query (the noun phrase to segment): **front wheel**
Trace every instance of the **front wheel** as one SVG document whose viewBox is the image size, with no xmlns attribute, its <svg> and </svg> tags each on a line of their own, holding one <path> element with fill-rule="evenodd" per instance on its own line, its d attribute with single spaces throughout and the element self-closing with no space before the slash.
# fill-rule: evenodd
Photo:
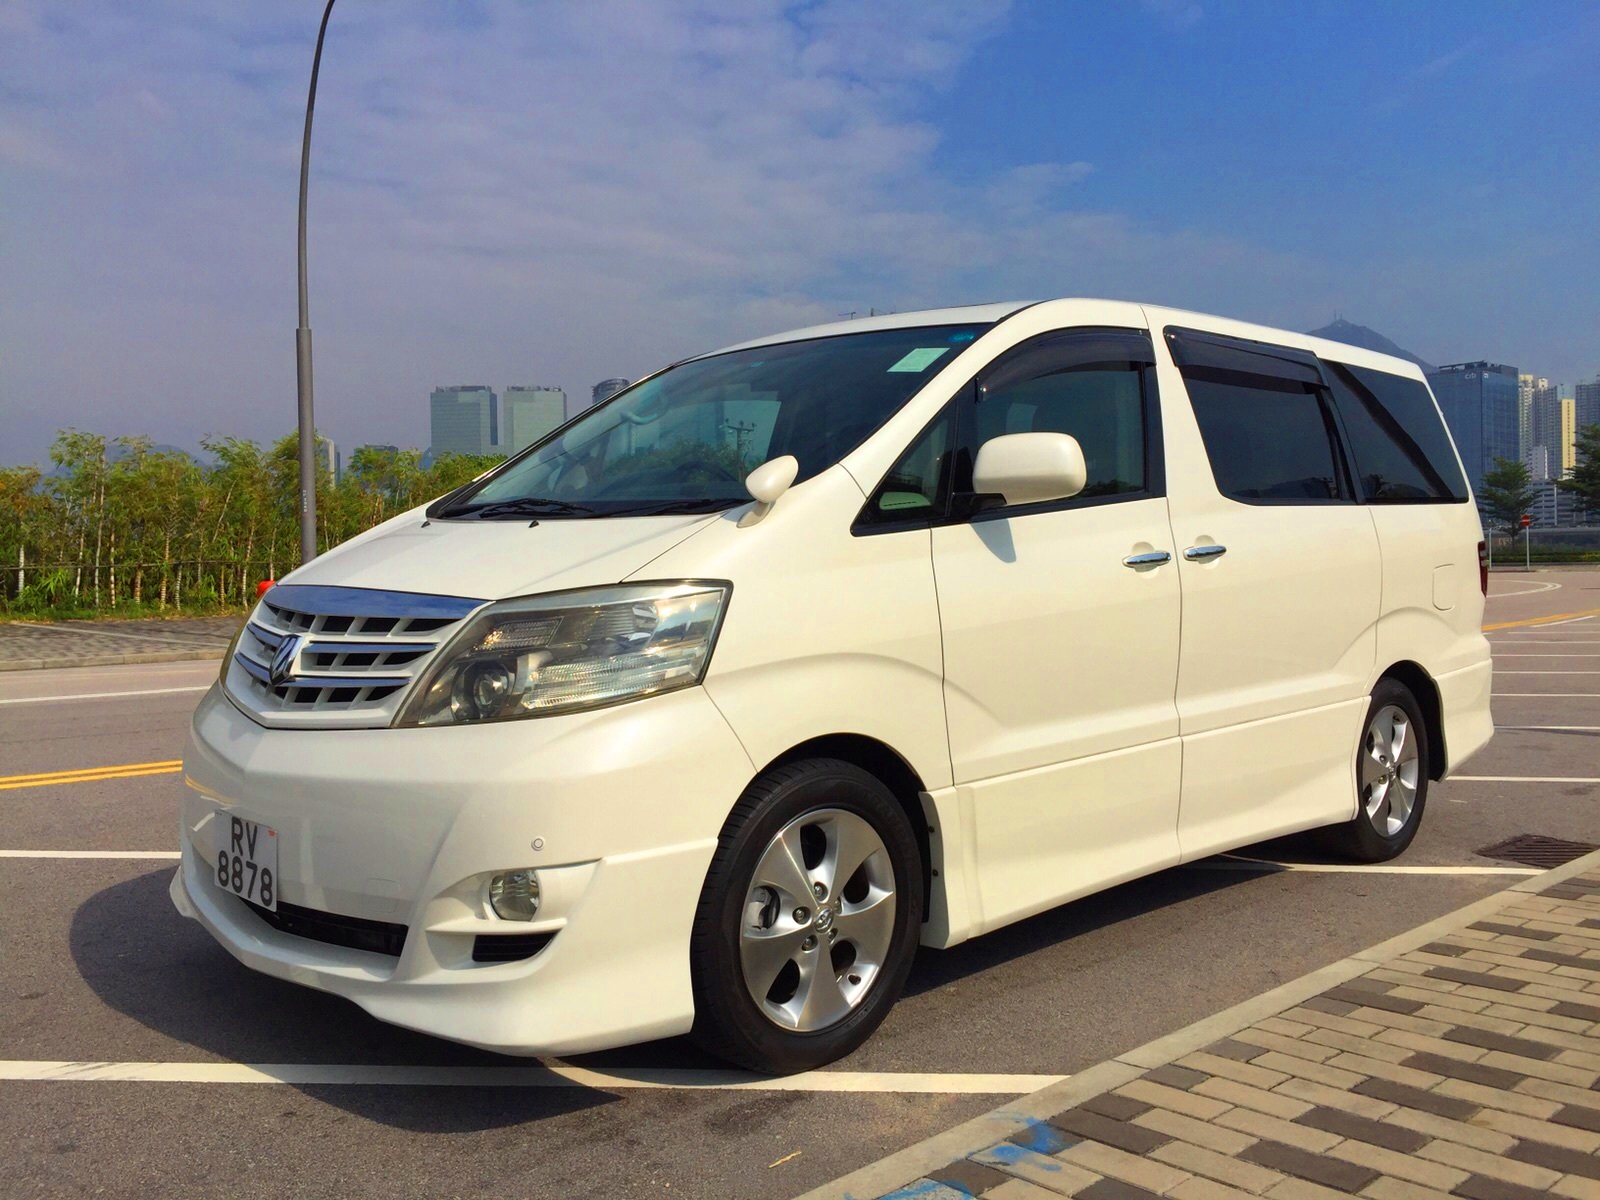
<svg viewBox="0 0 1600 1200">
<path fill-rule="evenodd" d="M 712 1053 L 763 1073 L 782 1074 L 815 1068 L 855 1050 L 881 1022 L 901 992 L 919 939 L 923 902 L 922 861 L 915 833 L 900 803 L 878 779 L 854 765 L 836 760 L 810 760 L 774 769 L 753 783 L 726 822 L 697 910 L 691 949 L 696 1007 L 695 1040 Z"/>
<path fill-rule="evenodd" d="M 1373 863 L 1391 860 L 1405 851 L 1417 833 L 1425 809 L 1431 763 L 1427 733 L 1417 702 L 1408 688 L 1394 679 L 1383 679 L 1373 691 L 1355 762 L 1357 813 L 1351 821 L 1324 831 L 1329 848 L 1358 862 Z"/>
</svg>

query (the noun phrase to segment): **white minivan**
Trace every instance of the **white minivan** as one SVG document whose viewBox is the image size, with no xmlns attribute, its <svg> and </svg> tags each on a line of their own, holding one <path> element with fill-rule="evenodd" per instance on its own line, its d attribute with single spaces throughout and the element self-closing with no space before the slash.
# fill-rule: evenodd
<svg viewBox="0 0 1600 1200">
<path fill-rule="evenodd" d="M 1491 737 L 1480 522 L 1460 462 L 1421 372 L 1410 362 L 1298 334 L 1133 303 L 1069 299 L 900 314 L 806 329 L 680 362 L 614 396 L 464 488 L 334 548 L 265 592 L 195 715 L 186 753 L 175 904 L 251 968 L 347 997 L 384 1021 L 509 1054 L 567 1054 L 690 1032 L 716 1055 L 774 1074 L 819 1066 L 859 1046 L 898 998 L 918 945 L 942 948 L 1129 879 L 1293 831 L 1326 828 L 1331 849 L 1370 863 L 1400 854 L 1415 836 L 1429 790 Z"/>
</svg>

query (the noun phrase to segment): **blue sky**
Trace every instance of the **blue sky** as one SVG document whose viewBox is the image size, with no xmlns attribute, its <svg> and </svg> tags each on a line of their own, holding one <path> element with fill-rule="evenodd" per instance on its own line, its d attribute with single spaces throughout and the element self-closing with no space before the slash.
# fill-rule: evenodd
<svg viewBox="0 0 1600 1200">
<path fill-rule="evenodd" d="M 1343 313 L 1437 363 L 1488 356 L 1570 383 L 1600 370 L 1600 7 L 1588 2 L 1248 3 L 1224 0 L 880 2 L 438 3 L 422 0 L 338 0 L 324 63 L 312 178 L 311 280 L 320 426 L 346 447 L 364 441 L 426 445 L 426 392 L 440 382 L 555 383 L 576 394 L 608 375 L 635 376 L 679 355 L 857 310 L 1078 294 L 1149 299 L 1304 329 Z M 0 462 L 37 460 L 62 425 L 192 446 L 204 432 L 271 438 L 293 427 L 294 208 L 299 126 L 319 4 L 0 0 Z"/>
</svg>

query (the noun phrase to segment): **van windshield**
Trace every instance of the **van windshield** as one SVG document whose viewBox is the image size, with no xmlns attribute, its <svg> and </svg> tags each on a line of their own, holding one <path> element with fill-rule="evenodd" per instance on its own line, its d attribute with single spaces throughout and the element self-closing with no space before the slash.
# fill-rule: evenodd
<svg viewBox="0 0 1600 1200">
<path fill-rule="evenodd" d="M 827 469 L 860 444 L 924 384 L 988 328 L 987 323 L 874 331 L 763 346 L 682 363 L 617 394 L 429 514 L 445 518 L 498 519 L 606 516 L 718 511 L 750 500 L 742 481 L 752 469 L 775 457 L 792 454 L 799 462 L 798 483 Z"/>
</svg>

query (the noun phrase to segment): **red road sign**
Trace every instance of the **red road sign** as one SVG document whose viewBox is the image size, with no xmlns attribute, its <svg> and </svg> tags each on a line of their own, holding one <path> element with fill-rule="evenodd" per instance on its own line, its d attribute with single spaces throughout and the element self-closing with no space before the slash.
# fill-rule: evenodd
<svg viewBox="0 0 1600 1200">
<path fill-rule="evenodd" d="M 1527 527 L 1531 526 L 1532 520 L 1531 515 L 1525 514 L 1521 518 L 1521 524 L 1523 527 Z"/>
</svg>

